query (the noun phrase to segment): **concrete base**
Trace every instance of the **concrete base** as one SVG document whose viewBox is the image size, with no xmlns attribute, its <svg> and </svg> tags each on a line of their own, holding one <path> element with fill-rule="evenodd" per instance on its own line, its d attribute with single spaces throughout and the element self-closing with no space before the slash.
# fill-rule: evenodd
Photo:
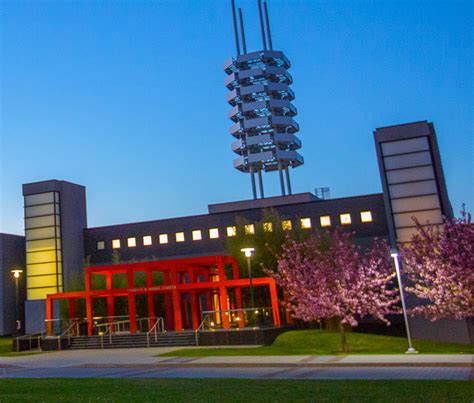
<svg viewBox="0 0 474 403">
<path fill-rule="evenodd" d="M 472 318 L 463 320 L 443 319 L 433 322 L 430 321 L 422 317 L 415 317 L 409 319 L 410 326 L 413 339 L 420 339 L 431 340 L 441 342 L 445 342 L 465 344 L 470 344 L 474 342 L 474 322 Z"/>
<path fill-rule="evenodd" d="M 246 345 L 271 345 L 277 336 L 286 331 L 291 330 L 288 328 L 280 327 L 278 328 L 253 329 L 233 330 L 203 331 L 199 333 L 199 345 L 205 346 Z"/>
</svg>

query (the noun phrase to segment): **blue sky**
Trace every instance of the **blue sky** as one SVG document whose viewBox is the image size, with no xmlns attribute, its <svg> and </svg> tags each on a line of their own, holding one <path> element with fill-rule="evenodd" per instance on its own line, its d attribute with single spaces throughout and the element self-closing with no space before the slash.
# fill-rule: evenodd
<svg viewBox="0 0 474 403">
<path fill-rule="evenodd" d="M 232 168 L 231 137 L 228 130 L 224 60 L 235 54 L 229 0 L 182 1 L 160 0 L 17 1 L 3 0 L 1 8 L 1 116 L 1 221 L 0 232 L 23 233 L 21 184 L 50 178 L 67 180 L 87 186 L 89 227 L 204 213 L 208 204 L 251 198 L 249 177 Z M 473 211 L 473 164 L 472 1 L 354 1 L 268 0 L 274 48 L 283 50 L 292 62 L 293 85 L 305 165 L 292 171 L 293 192 L 313 191 L 315 187 L 329 186 L 333 198 L 381 191 L 372 134 L 376 127 L 422 120 L 435 122 L 449 193 L 455 212 L 459 211 L 463 202 Z M 244 9 L 248 49 L 260 49 L 255 0 L 236 0 Z M 278 195 L 278 177 L 272 174 L 265 176 L 266 195 Z"/>
</svg>

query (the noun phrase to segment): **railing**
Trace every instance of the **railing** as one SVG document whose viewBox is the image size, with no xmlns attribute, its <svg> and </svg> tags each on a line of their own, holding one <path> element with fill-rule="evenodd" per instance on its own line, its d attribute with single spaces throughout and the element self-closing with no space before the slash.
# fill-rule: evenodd
<svg viewBox="0 0 474 403">
<path fill-rule="evenodd" d="M 208 330 L 212 331 L 224 328 L 224 323 L 228 322 L 230 329 L 252 328 L 254 329 L 274 326 L 272 308 L 266 307 L 261 308 L 254 308 L 232 309 L 226 310 L 202 311 L 203 319 L 197 331 L 201 331 Z"/>
<path fill-rule="evenodd" d="M 150 345 L 150 334 L 154 334 L 154 338 L 156 343 L 157 341 L 157 332 L 159 332 L 163 333 L 167 330 L 165 330 L 164 319 L 161 317 L 157 318 L 148 318 L 151 319 L 156 319 L 154 324 L 151 328 L 147 333 L 147 347 L 151 346 Z"/>
<path fill-rule="evenodd" d="M 32 350 L 34 346 L 35 342 L 36 344 L 36 348 L 41 351 L 41 340 L 44 335 L 44 333 L 37 333 L 35 334 L 26 335 L 22 336 L 19 336 L 15 338 L 15 346 L 16 352 L 24 351 L 25 349 L 24 350 L 20 348 L 22 339 L 23 340 L 28 340 L 28 350 Z"/>
<path fill-rule="evenodd" d="M 197 347 L 199 344 L 199 332 L 204 330 L 205 325 L 206 323 L 210 323 L 210 316 L 207 314 L 206 314 L 198 327 L 195 331 L 195 343 Z"/>
</svg>

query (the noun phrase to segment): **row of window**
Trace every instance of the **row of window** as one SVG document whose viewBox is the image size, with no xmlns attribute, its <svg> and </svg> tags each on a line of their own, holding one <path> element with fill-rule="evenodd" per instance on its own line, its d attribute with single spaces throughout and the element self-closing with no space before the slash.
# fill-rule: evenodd
<svg viewBox="0 0 474 403">
<path fill-rule="evenodd" d="M 350 213 L 344 213 L 339 216 L 341 225 L 348 225 L 352 223 L 352 219 Z M 372 215 L 371 211 L 362 211 L 360 214 L 361 222 L 365 223 L 372 222 Z M 311 218 L 302 218 L 299 220 L 301 229 L 312 229 L 312 224 Z M 331 227 L 331 216 L 319 216 L 320 227 Z M 190 232 L 193 241 L 198 241 L 203 239 L 201 230 L 197 229 Z M 158 235 L 158 244 L 169 244 L 169 236 L 166 232 Z M 208 230 L 210 239 L 218 239 L 220 236 L 219 228 L 211 228 Z M 153 243 L 153 238 L 150 234 L 142 237 L 142 242 L 143 246 L 151 246 Z M 244 227 L 245 234 L 250 235 L 255 234 L 255 224 L 246 224 Z M 227 226 L 226 231 L 227 237 L 235 237 L 237 232 L 236 226 Z M 180 243 L 185 242 L 185 232 L 176 232 L 174 235 L 176 243 Z M 282 229 L 288 231 L 292 230 L 292 220 L 282 220 Z M 137 246 L 137 241 L 136 237 L 129 237 L 127 240 L 127 247 L 132 248 Z M 121 239 L 112 239 L 112 249 L 120 249 L 122 245 Z M 273 232 L 273 223 L 264 221 L 263 226 L 264 231 Z M 97 241 L 97 250 L 105 250 L 105 241 Z"/>
</svg>

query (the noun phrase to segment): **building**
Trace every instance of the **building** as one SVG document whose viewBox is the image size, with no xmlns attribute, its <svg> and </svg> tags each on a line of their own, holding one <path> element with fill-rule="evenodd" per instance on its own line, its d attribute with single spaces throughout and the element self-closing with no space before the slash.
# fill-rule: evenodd
<svg viewBox="0 0 474 403">
<path fill-rule="evenodd" d="M 169 329 L 196 328 L 204 310 L 220 310 L 227 305 L 227 286 L 248 287 L 247 279 L 228 278 L 222 264 L 216 272 L 210 265 L 217 258 L 227 256 L 226 239 L 235 236 L 240 220 L 247 222 L 242 230 L 251 236 L 262 223 L 266 209 L 273 208 L 281 218 L 284 229 L 299 228 L 303 231 L 318 231 L 341 226 L 354 232 L 357 242 L 370 243 L 373 238 L 385 238 L 394 246 L 399 242 L 407 242 L 415 230 L 411 217 L 416 216 L 422 224 L 441 224 L 442 216 L 453 217 L 447 192 L 433 123 L 423 121 L 375 129 L 374 137 L 382 185 L 382 193 L 331 199 L 320 198 L 311 193 L 292 194 L 289 170 L 304 163 L 298 151 L 302 144 L 296 134 L 300 128 L 293 118 L 297 112 L 292 103 L 294 96 L 290 86 L 292 79 L 288 72 L 290 64 L 283 52 L 273 50 L 266 2 L 258 2 L 263 49 L 247 53 L 242 12 L 238 9 L 240 37 L 233 0 L 232 9 L 237 55 L 226 62 L 224 69 L 228 75 L 225 82 L 230 91 L 227 99 L 232 108 L 228 114 L 233 123 L 229 131 L 236 139 L 230 148 L 239 155 L 234 162 L 234 168 L 250 175 L 253 199 L 208 205 L 208 214 L 90 228 L 87 224 L 86 193 L 84 186 L 60 180 L 49 180 L 23 185 L 25 220 L 25 237 L 2 235 L 0 247 L 2 275 L 0 279 L 0 333 L 7 334 L 15 330 L 13 283 L 10 271 L 17 266 L 25 268 L 20 307 L 24 300 L 25 333 L 45 332 L 46 313 L 51 316 L 60 309 L 52 303 L 53 297 L 70 300 L 69 315 L 76 316 L 75 299 L 86 299 L 87 318 L 92 318 L 93 299 L 106 299 L 108 316 L 115 316 L 114 298 L 127 296 L 126 314 L 133 317 L 137 313 L 134 301 L 130 294 L 146 295 L 148 310 L 142 316 L 155 316 L 160 309 Z M 459 321 L 447 321 L 438 326 L 417 319 L 413 330 L 414 336 L 465 342 L 469 342 L 469 333 L 466 323 Z M 262 172 L 278 172 L 282 196 L 265 197 Z M 128 278 L 121 291 L 113 292 L 113 268 Z M 90 277 L 93 273 L 105 275 L 106 281 L 103 289 L 94 292 Z M 146 283 L 141 289 L 134 284 L 134 272 L 139 269 L 147 272 Z M 163 283 L 153 283 L 153 271 L 164 274 Z M 208 266 L 195 269 L 200 259 L 208 259 Z M 208 281 L 216 281 L 217 294 L 209 294 L 213 290 Z M 257 198 L 255 173 L 258 177 L 261 198 Z M 163 294 L 163 300 L 153 301 L 155 294 Z M 450 326 L 451 332 L 443 332 L 443 326 Z M 236 291 L 235 306 L 241 305 Z M 188 304 L 191 314 L 186 315 Z M 76 291 L 84 286 L 86 291 Z"/>
</svg>

